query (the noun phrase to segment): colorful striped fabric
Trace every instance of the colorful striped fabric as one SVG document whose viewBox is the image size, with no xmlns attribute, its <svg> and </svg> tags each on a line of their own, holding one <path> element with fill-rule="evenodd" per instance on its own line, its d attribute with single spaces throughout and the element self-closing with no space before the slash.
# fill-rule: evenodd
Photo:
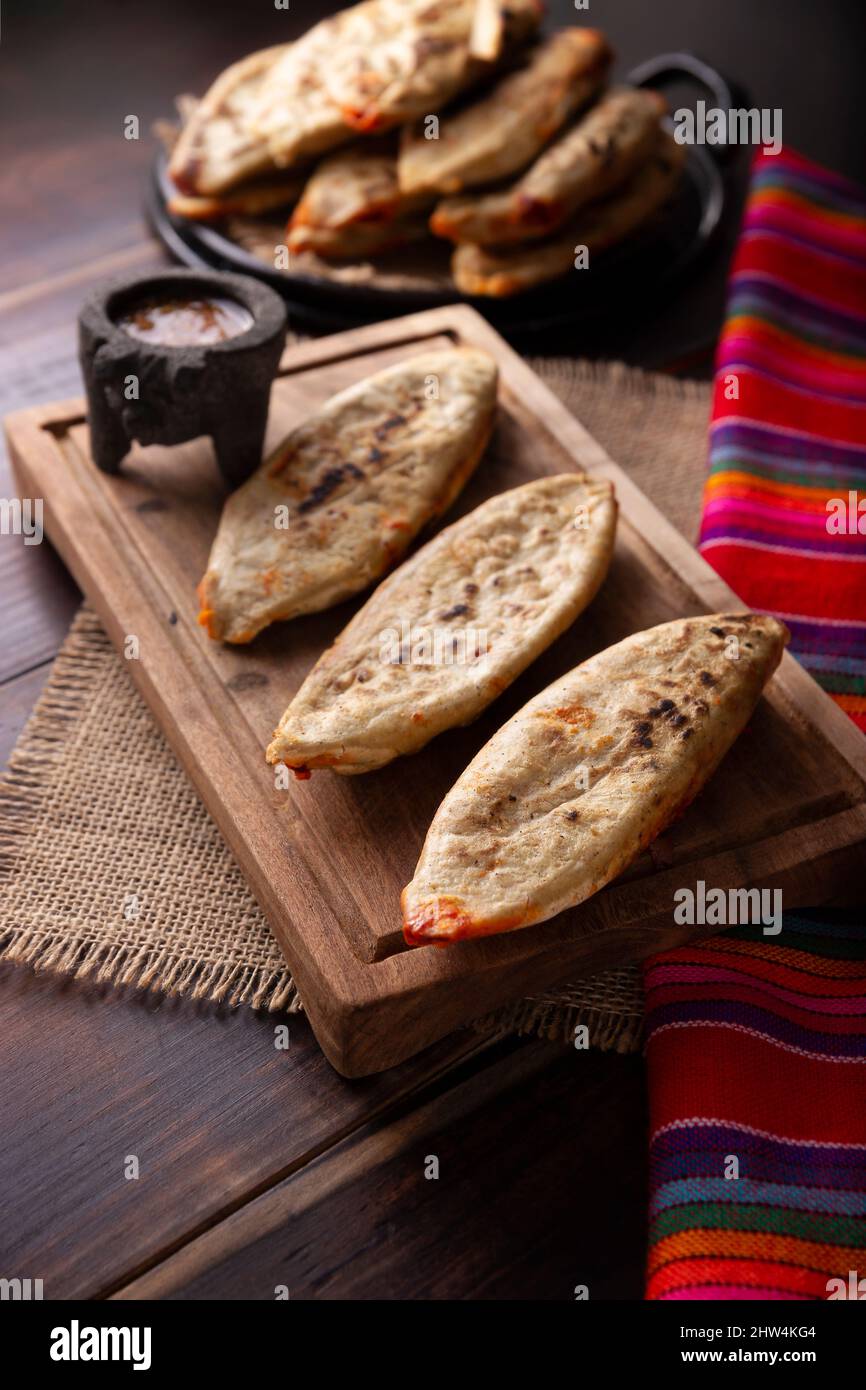
<svg viewBox="0 0 866 1390">
<path fill-rule="evenodd" d="M 787 914 L 779 938 L 764 938 L 759 927 L 738 927 L 725 935 L 654 958 L 646 968 L 652 1136 L 648 1297 L 659 1299 L 828 1299 L 830 1278 L 866 1277 L 866 942 L 862 914 Z"/>
<path fill-rule="evenodd" d="M 727 318 L 719 345 L 701 551 L 748 605 L 782 617 L 792 631 L 791 651 L 866 732 L 866 193 L 791 152 L 757 157 L 741 236 L 731 273 Z"/>
<path fill-rule="evenodd" d="M 651 1124 L 651 1206 L 647 1298 L 670 1300 L 806 1300 L 866 1296 L 866 913 L 785 913 L 782 932 L 773 938 L 750 926 L 655 957 L 645 967 Z M 720 340 L 701 546 L 705 556 L 749 606 L 781 616 L 792 631 L 792 650 L 833 698 L 866 731 L 866 196 L 847 182 L 788 151 L 756 159 L 742 235 L 732 270 L 727 321 Z M 827 529 L 831 512 L 840 516 L 840 528 Z"/>
</svg>

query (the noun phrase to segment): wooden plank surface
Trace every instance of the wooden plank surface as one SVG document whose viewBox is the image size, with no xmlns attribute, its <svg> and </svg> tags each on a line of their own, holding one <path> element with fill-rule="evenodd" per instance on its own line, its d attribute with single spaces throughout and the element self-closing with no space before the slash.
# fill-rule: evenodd
<svg viewBox="0 0 866 1390">
<path fill-rule="evenodd" d="M 4 603 L 4 640 L 0 645 L 0 682 L 10 680 L 54 656 L 82 599 L 77 587 L 46 538 L 40 544 L 26 544 L 22 535 L 4 534 L 0 536 L 0 589 Z M 46 390 L 64 397 L 81 391 L 81 381 L 74 352 L 75 335 L 68 325 L 60 329 L 43 330 L 22 342 L 9 343 L 0 348 L 0 416 L 44 400 Z M 10 498 L 18 495 L 5 442 L 0 431 L 0 498 Z"/>
<path fill-rule="evenodd" d="M 51 671 L 52 662 L 46 662 L 6 682 L 0 688 L 0 769 L 5 768 L 12 750 L 34 707 Z"/>
<path fill-rule="evenodd" d="M 464 513 L 488 496 L 542 474 L 584 468 L 613 482 L 621 510 L 616 549 L 609 576 L 587 614 L 471 727 L 444 735 L 416 756 L 359 779 L 320 774 L 278 792 L 261 754 L 285 704 L 357 603 L 291 623 L 275 626 L 249 647 L 230 648 L 208 641 L 195 621 L 193 599 L 225 496 L 208 443 L 136 451 L 117 477 L 93 467 L 77 401 L 14 416 L 8 426 L 21 485 L 46 499 L 46 528 L 120 647 L 134 633 L 142 654 L 129 668 L 251 884 L 285 952 L 322 1046 L 344 1075 L 361 1075 L 396 1063 L 461 1023 L 520 995 L 669 947 L 713 928 L 676 926 L 671 917 L 676 887 L 700 879 L 719 887 L 780 887 L 788 907 L 826 901 L 840 878 L 855 877 L 866 837 L 866 751 L 848 719 L 787 656 L 751 724 L 695 805 L 618 881 L 579 907 L 529 931 L 464 943 L 449 950 L 405 950 L 400 932 L 399 893 L 409 879 L 435 808 L 479 747 L 527 697 L 581 661 L 631 632 L 692 613 L 738 609 L 736 597 L 478 314 L 464 307 L 448 307 L 287 349 L 272 396 L 270 444 L 335 390 L 410 354 L 454 340 L 487 348 L 501 367 L 500 414 L 492 445 L 451 515 Z"/>
<path fill-rule="evenodd" d="M 132 1272 L 147 1267 L 358 1128 L 462 1067 L 484 1066 L 489 1040 L 470 1030 L 457 1033 L 423 1055 L 382 1076 L 347 1086 L 327 1064 L 303 1016 L 262 1015 L 246 1007 L 233 1010 L 71 980 L 61 981 L 0 964 L 0 1077 L 17 1076 L 25 1060 L 27 1084 L 4 1085 L 0 1182 L 4 1210 L 0 1248 L 4 1270 L 39 1272 L 48 1299 L 100 1297 Z M 275 1028 L 288 1024 L 289 1048 L 275 1048 Z M 126 1177 L 129 1157 L 138 1159 L 139 1178 Z"/>
<path fill-rule="evenodd" d="M 119 1299 L 272 1299 L 281 1285 L 292 1299 L 472 1299 L 573 1301 L 577 1285 L 587 1286 L 590 1299 L 639 1298 L 646 1218 L 643 1143 L 634 1147 L 635 1128 L 645 1129 L 646 1119 L 641 1060 L 538 1045 L 477 1071 L 417 1109 L 408 1110 L 385 1127 L 371 1125 L 256 1200 L 117 1293 Z"/>
</svg>

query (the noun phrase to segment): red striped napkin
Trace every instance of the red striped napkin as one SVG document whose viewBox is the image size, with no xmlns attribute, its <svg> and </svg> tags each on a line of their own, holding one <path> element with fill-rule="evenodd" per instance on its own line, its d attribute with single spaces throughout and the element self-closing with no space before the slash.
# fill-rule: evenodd
<svg viewBox="0 0 866 1390">
<path fill-rule="evenodd" d="M 655 957 L 645 964 L 651 1121 L 651 1204 L 648 1299 L 828 1299 L 866 1296 L 866 913 L 786 913 L 781 935 L 770 938 L 750 926 Z M 756 156 L 741 238 L 731 273 L 726 323 L 719 343 L 701 550 L 748 605 L 784 619 L 792 633 L 791 651 L 860 727 L 866 730 L 866 193 L 790 151 Z"/>
</svg>

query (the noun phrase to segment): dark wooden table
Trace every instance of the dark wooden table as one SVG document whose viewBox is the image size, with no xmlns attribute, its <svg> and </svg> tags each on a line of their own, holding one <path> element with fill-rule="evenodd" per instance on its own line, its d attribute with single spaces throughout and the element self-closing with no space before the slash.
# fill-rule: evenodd
<svg viewBox="0 0 866 1390">
<path fill-rule="evenodd" d="M 646 1102 L 641 1059 L 577 1051 L 534 1040 L 487 1041 L 467 1031 L 388 1074 L 361 1082 L 345 1083 L 325 1064 L 303 1019 L 292 1020 L 289 1051 L 275 1051 L 272 1019 L 60 980 L 0 967 L 0 1093 L 3 1102 L 1 1276 L 43 1278 L 46 1298 L 144 1296 L 272 1299 L 281 1285 L 295 1298 L 418 1298 L 571 1299 L 576 1284 L 588 1284 L 592 1298 L 640 1298 L 644 1249 Z M 175 93 L 201 90 L 216 71 L 240 54 L 290 36 L 335 5 L 298 0 L 287 11 L 220 0 L 150 0 L 119 6 L 111 0 L 5 0 L 0 65 L 3 153 L 0 165 L 0 412 L 80 392 L 74 349 L 74 316 L 85 291 L 110 273 L 159 264 L 164 257 L 141 219 L 140 202 L 152 152 L 151 122 L 170 113 Z M 620 71 L 664 49 L 693 48 L 742 82 L 758 105 L 783 108 L 787 141 L 852 176 L 863 176 L 862 130 L 852 118 L 861 80 L 860 0 L 815 6 L 805 0 L 730 0 L 723 6 L 691 0 L 596 0 L 576 18 L 605 27 L 620 53 Z M 0 535 L 0 751 L 4 762 L 42 686 L 80 599 L 52 551 Z M 733 228 L 685 294 L 627 332 L 612 324 L 604 340 L 572 345 L 650 365 L 706 369 L 720 318 Z M 141 140 L 124 140 L 124 117 L 139 116 Z M 138 1155 L 142 1177 L 124 1180 L 124 1158 Z M 561 23 L 576 14 L 568 0 L 548 5 Z M 0 495 L 13 495 L 7 460 L 1 460 Z M 425 1179 L 425 1159 L 439 1157 L 440 1178 Z M 744 159 L 731 175 L 742 190 Z"/>
</svg>

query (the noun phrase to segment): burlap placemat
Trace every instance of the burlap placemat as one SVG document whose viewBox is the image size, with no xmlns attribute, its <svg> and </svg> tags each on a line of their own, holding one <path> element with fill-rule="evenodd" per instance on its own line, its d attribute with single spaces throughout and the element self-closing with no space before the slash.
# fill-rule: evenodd
<svg viewBox="0 0 866 1390">
<path fill-rule="evenodd" d="M 271 1010 L 303 1008 L 280 952 L 236 864 L 132 684 L 94 614 L 85 605 L 76 618 L 40 700 L 15 749 L 0 787 L 0 957 L 54 973 Z M 693 539 L 699 513 L 710 387 L 647 374 L 623 367 L 544 359 L 533 364 L 598 439 L 678 527 Z M 640 1045 L 642 1002 L 637 969 L 628 967 L 518 1002 L 475 1025 L 488 1030 L 534 1032 L 569 1041 L 578 1022 L 587 1024 L 592 1045 L 626 1051 Z"/>
</svg>

